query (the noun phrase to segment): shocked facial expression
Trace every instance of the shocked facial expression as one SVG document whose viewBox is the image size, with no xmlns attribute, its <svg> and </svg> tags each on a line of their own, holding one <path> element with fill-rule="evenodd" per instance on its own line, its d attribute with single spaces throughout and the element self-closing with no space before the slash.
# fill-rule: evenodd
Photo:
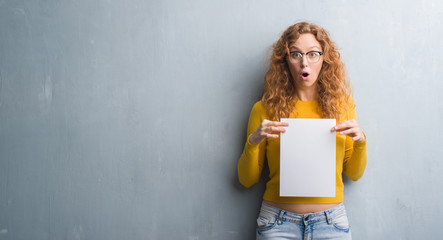
<svg viewBox="0 0 443 240">
<path fill-rule="evenodd" d="M 316 83 L 323 63 L 322 48 L 320 44 L 312 33 L 305 33 L 300 35 L 296 42 L 290 45 L 289 48 L 290 53 L 287 59 L 288 66 L 291 74 L 295 83 L 296 87 L 301 90 L 316 87 Z"/>
</svg>

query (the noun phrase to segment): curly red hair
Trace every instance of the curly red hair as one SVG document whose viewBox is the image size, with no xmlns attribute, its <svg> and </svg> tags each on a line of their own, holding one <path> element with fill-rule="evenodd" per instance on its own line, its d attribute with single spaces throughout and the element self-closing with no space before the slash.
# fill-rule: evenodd
<svg viewBox="0 0 443 240">
<path fill-rule="evenodd" d="M 289 53 L 289 47 L 298 39 L 301 34 L 310 33 L 314 35 L 321 46 L 323 50 L 323 63 L 317 80 L 318 102 L 321 112 L 323 118 L 330 118 L 341 119 L 342 110 L 347 109 L 347 104 L 350 104 L 350 100 L 351 88 L 346 75 L 344 64 L 341 59 L 340 54 L 333 41 L 331 40 L 327 31 L 317 25 L 305 22 L 300 22 L 289 27 L 284 31 L 280 38 L 272 47 L 273 52 L 270 61 L 270 67 L 265 76 L 264 92 L 262 98 L 262 102 L 271 120 L 277 121 L 281 118 L 289 117 L 289 113 L 293 111 L 297 100 L 296 93 L 296 85 L 295 85 L 287 63 L 287 57 Z"/>
</svg>

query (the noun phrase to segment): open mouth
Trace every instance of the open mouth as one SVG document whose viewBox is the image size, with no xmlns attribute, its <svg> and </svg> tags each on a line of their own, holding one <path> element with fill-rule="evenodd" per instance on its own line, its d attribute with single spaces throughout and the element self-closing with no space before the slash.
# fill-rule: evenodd
<svg viewBox="0 0 443 240">
<path fill-rule="evenodd" d="M 304 80 L 308 80 L 308 78 L 310 74 L 307 72 L 302 72 L 300 75 L 300 77 Z"/>
</svg>

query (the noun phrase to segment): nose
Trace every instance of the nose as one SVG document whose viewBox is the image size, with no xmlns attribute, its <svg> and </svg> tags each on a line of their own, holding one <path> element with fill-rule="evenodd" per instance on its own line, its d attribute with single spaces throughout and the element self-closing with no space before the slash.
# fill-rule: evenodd
<svg viewBox="0 0 443 240">
<path fill-rule="evenodd" d="M 308 59 L 306 58 L 308 58 L 306 54 L 304 54 L 303 53 L 302 58 L 300 62 L 302 66 L 308 66 Z"/>
</svg>

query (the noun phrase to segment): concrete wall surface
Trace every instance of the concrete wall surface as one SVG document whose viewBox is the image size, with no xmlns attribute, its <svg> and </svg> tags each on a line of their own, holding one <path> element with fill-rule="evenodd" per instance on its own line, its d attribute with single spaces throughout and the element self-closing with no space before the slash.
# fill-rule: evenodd
<svg viewBox="0 0 443 240">
<path fill-rule="evenodd" d="M 345 201 L 354 239 L 439 239 L 443 213 L 442 200 L 443 144 L 443 44 L 443 1 L 322 0 L 300 1 L 240 0 L 214 1 L 70 0 L 62 1 L 40 0 L 0 0 L 0 240 L 91 239 L 137 239 L 235 240 L 254 239 L 256 222 L 266 177 L 249 190 L 238 184 L 237 163 L 245 143 L 247 122 L 252 105 L 260 99 L 263 89 L 263 78 L 268 66 L 269 49 L 286 27 L 303 20 L 318 24 L 328 30 L 341 51 L 353 87 L 359 123 L 368 137 L 368 164 L 364 177 L 356 183 L 345 179 Z"/>
</svg>

